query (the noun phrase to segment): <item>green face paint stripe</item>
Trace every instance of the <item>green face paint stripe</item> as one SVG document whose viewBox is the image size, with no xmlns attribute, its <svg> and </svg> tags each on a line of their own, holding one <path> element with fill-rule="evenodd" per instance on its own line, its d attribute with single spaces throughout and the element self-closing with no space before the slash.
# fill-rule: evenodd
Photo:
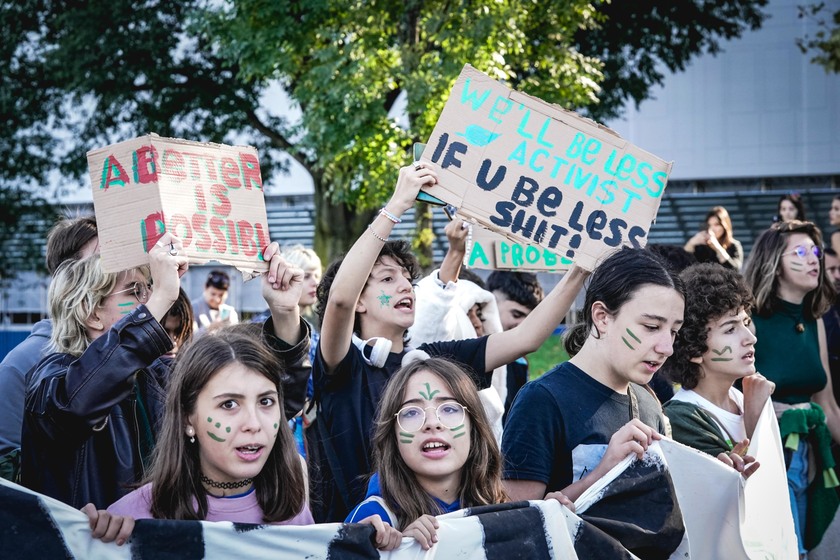
<svg viewBox="0 0 840 560">
<path fill-rule="evenodd" d="M 465 426 L 466 425 L 462 424 L 458 426 L 453 428 L 449 428 L 452 430 L 450 431 L 455 431 L 463 429 Z"/>
<path fill-rule="evenodd" d="M 420 390 L 419 394 L 426 400 L 431 401 L 435 395 L 441 391 L 439 390 L 432 391 L 429 383 L 425 383 L 426 393 Z"/>
<path fill-rule="evenodd" d="M 381 294 L 381 295 L 376 298 L 379 299 L 382 308 L 383 307 L 388 306 L 393 296 L 386 295 L 383 290 Z"/>
<path fill-rule="evenodd" d="M 726 362 L 731 361 L 734 359 L 732 358 L 711 358 L 711 360 L 709 361 L 716 362 Z"/>
<path fill-rule="evenodd" d="M 400 431 L 399 434 L 401 436 L 407 438 L 414 438 L 415 436 L 416 435 L 412 433 L 408 433 Z"/>
<path fill-rule="evenodd" d="M 212 439 L 218 442 L 225 442 L 226 440 L 217 436 L 211 432 L 209 431 L 207 431 L 208 436 Z"/>
<path fill-rule="evenodd" d="M 712 352 L 719 356 L 724 354 L 725 353 L 732 353 L 732 350 L 730 346 L 725 346 L 724 348 L 719 351 L 712 348 Z"/>
<path fill-rule="evenodd" d="M 636 350 L 635 349 L 624 336 L 621 336 L 622 340 L 626 345 L 626 346 L 632 350 Z"/>
<path fill-rule="evenodd" d="M 467 432 L 460 432 L 454 435 L 453 434 L 453 439 L 466 435 Z"/>
<path fill-rule="evenodd" d="M 400 439 L 400 442 L 406 444 L 414 443 L 413 442 L 413 440 L 410 440 Z"/>
<path fill-rule="evenodd" d="M 124 303 L 118 303 L 117 306 L 120 307 L 125 307 L 134 306 L 135 304 L 135 302 L 128 302 Z"/>
<path fill-rule="evenodd" d="M 626 328 L 626 332 L 638 343 L 639 343 L 643 342 L 628 328 Z"/>
</svg>

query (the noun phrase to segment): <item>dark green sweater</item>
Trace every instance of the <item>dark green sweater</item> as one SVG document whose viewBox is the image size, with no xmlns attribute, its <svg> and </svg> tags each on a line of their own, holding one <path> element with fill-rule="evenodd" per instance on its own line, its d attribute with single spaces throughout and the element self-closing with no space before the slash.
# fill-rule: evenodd
<svg viewBox="0 0 840 560">
<path fill-rule="evenodd" d="M 781 301 L 782 308 L 767 319 L 754 314 L 752 318 L 756 331 L 757 341 L 755 345 L 756 370 L 776 384 L 772 400 L 789 404 L 809 402 L 812 395 L 823 389 L 826 384 L 826 375 L 820 358 L 816 320 L 802 320 L 803 306 Z M 795 325 L 801 321 L 805 328 L 803 333 L 796 332 Z"/>
</svg>

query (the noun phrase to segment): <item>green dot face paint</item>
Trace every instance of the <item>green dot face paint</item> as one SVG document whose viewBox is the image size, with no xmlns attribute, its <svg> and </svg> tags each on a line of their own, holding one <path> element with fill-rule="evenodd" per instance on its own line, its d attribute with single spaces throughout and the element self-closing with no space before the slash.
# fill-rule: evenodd
<svg viewBox="0 0 840 560">
<path fill-rule="evenodd" d="M 225 430 L 228 434 L 229 433 L 231 432 L 231 428 L 230 427 L 226 427 Z"/>
<path fill-rule="evenodd" d="M 715 349 L 711 349 L 712 352 L 718 356 L 710 359 L 714 362 L 719 362 L 732 361 L 734 357 L 723 357 L 723 354 L 732 354 L 733 352 L 731 346 L 726 346 L 719 350 Z"/>
<path fill-rule="evenodd" d="M 221 425 L 218 421 L 216 424 L 215 422 L 215 427 L 218 428 L 222 427 L 221 426 Z"/>
<path fill-rule="evenodd" d="M 430 401 L 432 400 L 434 396 L 440 392 L 439 390 L 432 391 L 430 383 L 424 383 L 426 388 L 426 392 L 420 391 L 419 393 L 425 400 Z"/>
<path fill-rule="evenodd" d="M 387 295 L 382 291 L 380 296 L 376 297 L 380 302 L 381 307 L 386 307 L 390 305 L 390 300 L 391 300 L 393 296 Z"/>
<path fill-rule="evenodd" d="M 276 422 L 273 426 L 275 430 L 279 428 L 279 424 L 277 423 Z"/>
</svg>

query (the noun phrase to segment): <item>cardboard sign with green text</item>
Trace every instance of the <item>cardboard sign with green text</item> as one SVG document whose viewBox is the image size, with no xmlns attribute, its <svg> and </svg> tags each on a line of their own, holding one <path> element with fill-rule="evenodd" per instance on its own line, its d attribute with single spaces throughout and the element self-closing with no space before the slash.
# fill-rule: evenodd
<svg viewBox="0 0 840 560">
<path fill-rule="evenodd" d="M 87 155 L 99 235 L 102 264 L 105 271 L 116 272 L 149 263 L 148 253 L 164 232 L 169 231 L 180 238 L 191 263 L 201 264 L 213 260 L 234 266 L 246 275 L 255 275 L 268 269 L 261 252 L 269 243 L 267 220 L 258 156 L 255 148 L 196 142 L 149 135 L 90 151 Z"/>
<path fill-rule="evenodd" d="M 473 225 L 471 235 L 467 244 L 464 264 L 471 268 L 536 272 L 557 272 L 567 270 L 571 264 L 571 260 L 560 257 L 548 249 L 531 243 L 520 243 L 502 235 L 477 225 Z"/>
<path fill-rule="evenodd" d="M 555 105 L 510 89 L 466 64 L 454 87 L 421 157 L 438 173 L 439 184 L 422 190 L 458 208 L 458 213 L 521 243 L 535 243 L 591 271 L 606 254 L 623 245 L 644 247 L 651 224 L 656 216 L 672 164 L 634 146 L 609 129 Z"/>
</svg>

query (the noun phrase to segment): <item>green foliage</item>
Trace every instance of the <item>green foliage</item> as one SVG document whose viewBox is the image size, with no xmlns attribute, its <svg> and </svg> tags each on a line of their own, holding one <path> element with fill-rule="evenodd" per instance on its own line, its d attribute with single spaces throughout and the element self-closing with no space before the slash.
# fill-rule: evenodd
<svg viewBox="0 0 840 560">
<path fill-rule="evenodd" d="M 530 380 L 536 379 L 559 364 L 568 361 L 569 357 L 563 345 L 563 338 L 559 335 L 555 335 L 549 337 L 538 350 L 527 357 L 529 362 L 529 374 Z"/>
<path fill-rule="evenodd" d="M 118 0 L 58 1 L 22 0 L 0 4 L 0 76 L 0 150 L 0 186 L 44 184 L 55 171 L 69 182 L 85 176 L 87 150 L 150 132 L 202 141 L 248 143 L 260 150 L 262 171 L 266 182 L 292 158 L 305 167 L 313 177 L 318 205 L 316 246 L 326 251 L 325 260 L 346 249 L 364 227 L 363 218 L 387 198 L 413 142 L 427 140 L 462 65 L 467 63 L 531 95 L 599 117 L 618 114 L 625 99 L 645 100 L 651 85 L 662 80 L 656 64 L 680 70 L 692 55 L 717 49 L 717 37 L 730 38 L 762 21 L 757 9 L 767 0 L 652 0 L 645 2 L 582 0 L 495 0 L 490 2 L 439 0 L 231 0 L 223 3 L 200 0 Z M 279 83 L 303 116 L 297 121 L 271 114 L 260 105 L 271 83 Z M 406 101 L 407 127 L 397 125 L 392 112 L 400 99 Z"/>
<path fill-rule="evenodd" d="M 46 235 L 49 229 L 58 217 L 54 209 L 42 199 L 22 189 L 0 188 L 0 282 L 14 277 L 17 272 L 23 270 L 45 272 L 44 251 Z"/>
<path fill-rule="evenodd" d="M 796 41 L 803 54 L 814 53 L 811 61 L 821 66 L 829 73 L 840 73 L 840 9 L 832 14 L 828 10 L 825 2 L 799 6 L 799 17 L 815 24 L 817 29 L 814 33 Z"/>
</svg>

